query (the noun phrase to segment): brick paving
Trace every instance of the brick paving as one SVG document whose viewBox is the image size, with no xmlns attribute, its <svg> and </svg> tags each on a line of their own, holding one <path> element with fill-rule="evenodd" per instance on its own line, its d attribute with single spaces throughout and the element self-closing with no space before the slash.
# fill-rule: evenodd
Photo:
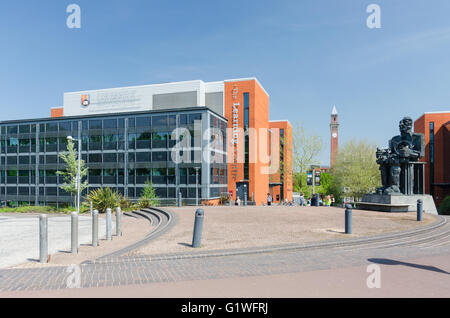
<svg viewBox="0 0 450 318">
<path fill-rule="evenodd" d="M 403 238 L 393 242 L 399 242 L 404 245 L 388 247 L 387 242 L 369 243 L 360 243 L 357 247 L 349 245 L 337 245 L 324 248 L 304 249 L 276 249 L 257 252 L 251 251 L 247 248 L 227 251 L 207 251 L 201 255 L 187 258 L 185 254 L 171 254 L 158 257 L 154 255 L 139 255 L 135 257 L 122 256 L 91 263 L 86 263 L 79 265 L 80 273 L 80 288 L 138 285 L 155 283 L 221 279 L 237 277 L 249 277 L 304 272 L 357 266 L 368 264 L 370 258 L 390 259 L 398 261 L 427 256 L 444 255 L 450 255 L 450 223 L 446 222 L 441 228 L 417 235 L 408 242 L 409 238 Z M 66 266 L 57 266 L 47 265 L 34 268 L 20 268 L 0 270 L 0 292 L 48 290 L 58 290 L 68 288 L 68 279 L 73 276 Z M 445 272 L 450 272 L 450 268 L 441 268 Z"/>
<path fill-rule="evenodd" d="M 324 249 L 301 251 L 279 252 L 218 257 L 208 257 L 185 259 L 152 260 L 144 258 L 103 263 L 84 264 L 80 266 L 81 272 L 80 288 L 134 285 L 167 282 L 219 279 L 238 277 L 260 276 L 340 268 L 367 264 L 369 258 L 375 258 L 399 260 L 417 257 L 441 255 L 450 255 L 450 240 L 447 244 L 442 244 L 433 248 L 425 249 L 414 246 L 354 250 L 351 246 L 347 249 Z M 70 275 L 65 267 L 49 267 L 40 268 L 0 270 L 0 291 L 7 292 L 27 290 L 53 290 L 67 288 L 67 280 Z M 441 269 L 450 273 L 450 267 Z M 432 241 L 429 246 L 434 247 Z"/>
</svg>

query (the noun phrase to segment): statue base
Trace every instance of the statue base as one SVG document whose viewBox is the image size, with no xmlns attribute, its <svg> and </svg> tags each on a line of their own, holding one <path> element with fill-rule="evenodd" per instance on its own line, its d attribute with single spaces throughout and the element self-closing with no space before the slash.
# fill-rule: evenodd
<svg viewBox="0 0 450 318">
<path fill-rule="evenodd" d="M 386 212 L 417 212 L 417 200 L 420 199 L 423 201 L 423 212 L 431 214 L 438 215 L 438 213 L 432 197 L 431 195 L 420 194 L 414 195 L 382 194 L 365 194 L 362 200 L 359 204 L 360 208 L 364 210 L 368 210 Z"/>
</svg>

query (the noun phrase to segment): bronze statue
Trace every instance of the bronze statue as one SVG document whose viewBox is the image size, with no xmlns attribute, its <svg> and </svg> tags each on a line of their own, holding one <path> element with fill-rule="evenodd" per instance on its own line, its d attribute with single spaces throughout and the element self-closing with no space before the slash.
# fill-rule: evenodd
<svg viewBox="0 0 450 318">
<path fill-rule="evenodd" d="M 424 135 L 412 131 L 413 120 L 409 117 L 405 117 L 399 122 L 400 135 L 395 136 L 390 140 L 388 149 L 377 149 L 376 155 L 378 164 L 380 165 L 381 177 L 383 186 L 376 191 L 380 194 L 400 195 L 403 194 L 412 194 L 414 187 L 414 179 L 413 163 L 417 161 L 424 156 L 425 145 L 424 140 Z M 401 180 L 403 176 L 403 183 Z"/>
</svg>

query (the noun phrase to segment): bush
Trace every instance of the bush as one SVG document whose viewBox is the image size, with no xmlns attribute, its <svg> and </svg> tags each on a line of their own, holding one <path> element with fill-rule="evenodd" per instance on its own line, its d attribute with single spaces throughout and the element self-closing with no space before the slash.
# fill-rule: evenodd
<svg viewBox="0 0 450 318">
<path fill-rule="evenodd" d="M 152 182 L 148 181 L 147 180 L 144 186 L 141 198 L 139 200 L 139 207 L 142 208 L 146 208 L 158 206 L 158 198 L 156 195 L 155 189 L 153 187 Z"/>
<path fill-rule="evenodd" d="M 120 202 L 120 206 L 122 210 L 122 211 L 126 212 L 127 211 L 131 211 L 139 207 L 138 205 L 131 202 L 129 198 L 123 197 L 122 197 Z"/>
<path fill-rule="evenodd" d="M 440 206 L 439 211 L 441 215 L 450 215 L 450 196 L 446 196 L 444 200 L 443 201 Z"/>
<path fill-rule="evenodd" d="M 92 201 L 93 205 L 93 209 L 97 210 L 101 213 L 106 213 L 106 209 L 110 207 L 113 211 L 117 207 L 119 207 L 123 199 L 123 196 L 117 192 L 112 190 L 108 187 L 106 188 L 102 188 L 90 191 L 86 199 L 88 206 Z"/>
</svg>

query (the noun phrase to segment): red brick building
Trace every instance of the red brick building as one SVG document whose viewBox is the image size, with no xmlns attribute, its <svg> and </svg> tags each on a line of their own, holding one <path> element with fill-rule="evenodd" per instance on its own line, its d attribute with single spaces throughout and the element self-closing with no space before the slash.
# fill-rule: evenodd
<svg viewBox="0 0 450 318">
<path fill-rule="evenodd" d="M 425 152 L 425 156 L 420 160 L 427 163 L 425 167 L 425 192 L 432 195 L 438 207 L 445 197 L 450 195 L 450 111 L 445 112 L 432 112 L 426 113 L 416 120 L 414 124 L 414 132 L 425 134 L 425 141 L 426 145 Z"/>
</svg>

